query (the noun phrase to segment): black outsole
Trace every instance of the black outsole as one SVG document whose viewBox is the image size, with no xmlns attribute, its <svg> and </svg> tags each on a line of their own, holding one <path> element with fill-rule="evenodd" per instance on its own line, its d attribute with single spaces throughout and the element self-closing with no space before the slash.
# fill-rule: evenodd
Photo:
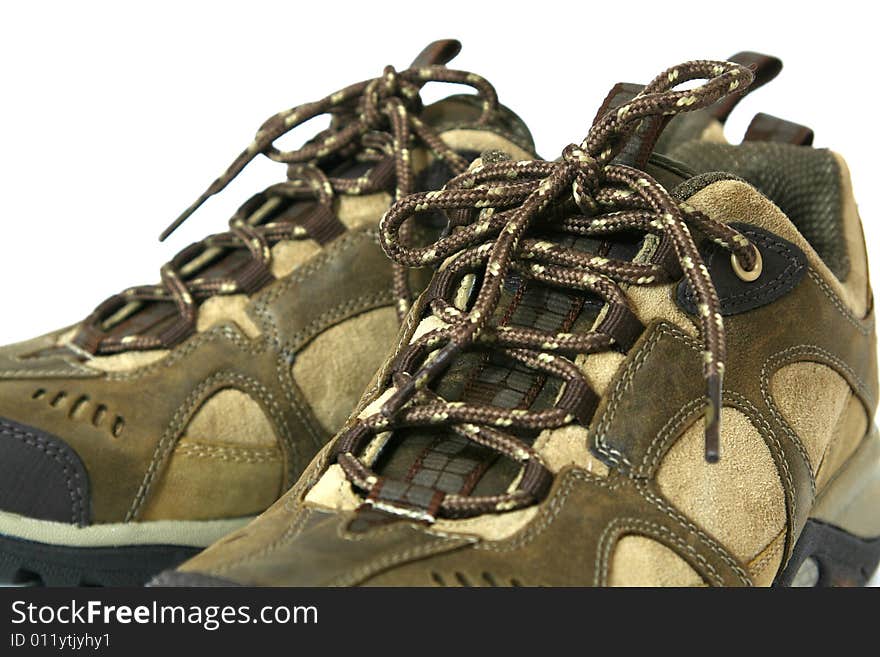
<svg viewBox="0 0 880 657">
<path fill-rule="evenodd" d="M 863 586 L 868 582 L 880 563 L 880 538 L 866 539 L 855 536 L 836 526 L 811 519 L 806 524 L 796 544 L 786 568 L 777 576 L 774 586 L 857 587 Z M 798 574 L 803 567 L 805 572 L 796 580 Z M 809 559 L 812 563 L 806 564 Z"/>
<path fill-rule="evenodd" d="M 0 535 L 0 583 L 23 585 L 68 586 L 141 586 L 158 573 L 176 566 L 200 552 L 200 548 L 178 546 L 156 545 L 87 548 L 52 545 Z"/>
<path fill-rule="evenodd" d="M 20 585 L 69 586 L 142 586 L 158 574 L 164 573 L 152 582 L 152 586 L 182 586 L 231 585 L 235 583 L 220 580 L 197 582 L 184 578 L 170 577 L 168 571 L 200 552 L 200 548 L 158 545 L 89 548 L 51 545 L 0 535 L 0 583 Z M 818 587 L 864 586 L 880 564 L 880 538 L 862 539 L 832 525 L 815 520 L 808 520 L 785 569 L 775 578 L 774 587 L 789 587 L 795 585 L 797 575 L 807 561 L 812 560 L 815 566 L 814 576 L 808 584 Z"/>
</svg>

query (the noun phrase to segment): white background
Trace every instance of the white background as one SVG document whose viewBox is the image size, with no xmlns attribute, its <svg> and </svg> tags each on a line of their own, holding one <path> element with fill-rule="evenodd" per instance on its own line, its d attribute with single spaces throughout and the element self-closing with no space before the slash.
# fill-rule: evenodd
<svg viewBox="0 0 880 657">
<path fill-rule="evenodd" d="M 694 58 L 722 59 L 740 50 L 757 50 L 780 56 L 787 66 L 779 78 L 741 103 L 728 125 L 728 137 L 737 141 L 754 113 L 762 111 L 810 125 L 816 130 L 816 144 L 842 152 L 852 169 L 873 262 L 880 258 L 876 169 L 876 19 L 867 2 L 589 2 L 559 1 L 311 2 L 303 1 L 181 2 L 153 1 L 140 7 L 121 2 L 31 2 L 0 5 L 0 218 L 1 344 L 21 339 L 79 320 L 104 298 L 130 284 L 155 282 L 159 266 L 180 248 L 210 232 L 222 231 L 231 212 L 251 193 L 284 177 L 283 167 L 264 160 L 253 164 L 219 199 L 214 199 L 166 244 L 158 245 L 156 235 L 248 144 L 261 121 L 278 110 L 321 97 L 349 83 L 378 75 L 386 63 L 403 69 L 430 39 L 461 38 L 465 49 L 452 66 L 480 73 L 494 82 L 501 100 L 529 123 L 542 156 L 554 158 L 566 143 L 581 140 L 608 88 L 616 81 L 645 82 L 668 66 Z"/>
</svg>

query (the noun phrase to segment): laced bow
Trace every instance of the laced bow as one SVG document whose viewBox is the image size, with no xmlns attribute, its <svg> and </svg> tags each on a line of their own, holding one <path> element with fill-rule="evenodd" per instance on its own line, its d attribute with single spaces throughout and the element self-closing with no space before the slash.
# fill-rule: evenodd
<svg viewBox="0 0 880 657">
<path fill-rule="evenodd" d="M 632 345 L 643 327 L 635 317 L 621 284 L 647 285 L 676 281 L 683 273 L 697 297 L 706 385 L 705 420 L 706 460 L 718 460 L 722 384 L 725 356 L 724 328 L 717 294 L 689 228 L 696 229 L 730 252 L 747 272 L 757 265 L 756 251 L 744 236 L 732 228 L 674 200 L 663 187 L 643 171 L 614 161 L 643 120 L 668 116 L 705 107 L 748 86 L 752 79 L 751 70 L 729 62 L 694 61 L 666 70 L 631 101 L 599 117 L 580 146 L 568 145 L 559 161 L 504 161 L 478 166 L 452 179 L 442 191 L 414 194 L 394 204 L 380 223 L 382 245 L 391 259 L 408 267 L 440 266 L 427 296 L 435 327 L 416 339 L 398 356 L 381 410 L 354 423 L 338 440 L 334 452 L 350 481 L 368 494 L 367 502 L 393 512 L 430 520 L 436 516 L 461 517 L 522 507 L 542 499 L 552 478 L 534 449 L 511 431 L 554 429 L 578 421 L 587 424 L 598 401 L 585 378 L 569 357 Z M 521 463 L 521 473 L 511 490 L 501 495 L 471 496 L 407 488 L 406 498 L 425 502 L 417 512 L 400 500 L 388 504 L 381 491 L 404 487 L 377 475 L 356 455 L 378 434 L 411 426 L 446 427 L 454 433 Z M 552 409 L 532 410 L 446 401 L 428 387 L 466 349 L 498 350 L 509 358 L 550 377 L 562 378 L 563 387 Z M 608 311 L 595 330 L 577 334 L 498 325 L 493 319 L 506 277 L 511 274 L 602 298 Z M 647 262 L 618 260 L 567 248 L 562 241 L 535 239 L 528 230 L 539 226 L 563 234 L 598 238 L 632 230 L 654 235 L 659 245 Z M 401 227 L 419 212 L 445 210 L 454 228 L 428 247 L 408 247 L 401 238 Z M 691 80 L 706 80 L 698 87 L 675 91 L 675 87 Z M 460 291 L 472 285 L 464 302 Z"/>
<path fill-rule="evenodd" d="M 211 197 L 223 191 L 244 168 L 260 155 L 288 166 L 288 179 L 265 190 L 245 203 L 230 221 L 229 232 L 212 236 L 184 250 L 161 269 L 161 285 L 132 287 L 102 303 L 84 323 L 75 343 L 94 354 L 140 349 L 168 348 L 189 334 L 195 325 L 198 303 L 213 295 L 253 292 L 271 280 L 271 245 L 284 239 L 302 239 L 312 236 L 301 225 L 264 219 L 286 200 L 316 200 L 320 213 L 332 216 L 332 202 L 336 195 L 364 195 L 393 188 L 398 199 L 414 191 L 415 179 L 411 150 L 420 143 L 448 165 L 454 175 L 464 172 L 469 162 L 443 142 L 435 130 L 419 117 L 421 87 L 430 82 L 460 84 L 474 88 L 483 106 L 477 124 L 488 123 L 499 106 L 493 85 L 479 75 L 432 64 L 398 71 L 388 65 L 380 77 L 350 85 L 318 101 L 301 105 L 276 114 L 264 122 L 251 143 L 231 164 L 159 237 L 164 241 Z M 172 301 L 177 308 L 178 320 L 159 336 L 129 335 L 122 337 L 104 335 L 103 326 L 110 319 L 136 311 L 136 304 L 153 301 Z M 251 262 L 235 277 L 200 278 L 191 274 L 192 263 L 206 261 L 213 253 L 233 249 L 247 249 Z M 321 114 L 331 116 L 331 126 L 297 149 L 283 151 L 274 145 L 279 138 Z M 407 311 L 411 300 L 404 266 L 394 264 L 394 286 L 401 318 Z M 373 165 L 360 177 L 333 176 L 334 168 L 348 160 Z"/>
</svg>

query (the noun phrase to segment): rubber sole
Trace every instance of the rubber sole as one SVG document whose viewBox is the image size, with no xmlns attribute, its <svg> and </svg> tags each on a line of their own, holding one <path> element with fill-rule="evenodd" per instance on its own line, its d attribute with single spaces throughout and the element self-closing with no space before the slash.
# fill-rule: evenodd
<svg viewBox="0 0 880 657">
<path fill-rule="evenodd" d="M 0 512 L 0 525 L 19 537 L 0 533 L 0 583 L 58 586 L 141 586 L 156 575 L 172 569 L 199 552 L 220 536 L 204 539 L 205 524 L 194 523 L 203 542 L 186 545 L 155 544 L 169 539 L 184 543 L 179 532 L 176 536 L 161 532 L 178 531 L 183 524 L 128 526 L 124 525 L 81 529 L 56 523 L 45 523 Z M 799 586 L 816 587 L 864 586 L 880 564 L 880 435 L 875 427 L 816 500 L 811 515 L 796 543 L 790 559 L 774 581 L 774 586 L 783 587 Z M 206 525 L 222 536 L 234 527 Z M 128 545 L 109 545 L 111 535 Z M 247 518 L 230 522 L 244 524 Z M 126 542 L 120 532 L 129 532 Z M 157 585 L 171 584 L 158 579 Z M 191 539 L 193 528 L 188 525 Z"/>
<path fill-rule="evenodd" d="M 880 538 L 866 539 L 855 536 L 840 528 L 811 518 L 807 523 L 796 544 L 789 562 L 773 584 L 779 587 L 862 587 L 869 581 L 880 563 Z"/>
<path fill-rule="evenodd" d="M 71 547 L 34 542 L 0 535 L 0 582 L 22 586 L 141 586 L 157 573 L 176 566 L 201 551 L 198 547 L 153 545 L 139 545 L 115 547 Z"/>
<path fill-rule="evenodd" d="M 41 520 L 0 511 L 0 584 L 139 586 L 157 573 L 179 564 L 253 519 L 249 517 L 209 520 L 168 520 L 120 523 L 109 523 L 80 527 L 72 524 Z"/>
</svg>

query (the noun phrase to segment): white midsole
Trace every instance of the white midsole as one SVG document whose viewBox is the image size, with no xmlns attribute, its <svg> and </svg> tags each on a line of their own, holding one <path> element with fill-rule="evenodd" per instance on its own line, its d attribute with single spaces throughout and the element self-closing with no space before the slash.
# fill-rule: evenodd
<svg viewBox="0 0 880 657">
<path fill-rule="evenodd" d="M 169 520 L 104 524 L 82 527 L 64 523 L 34 519 L 11 513 L 0 511 L 0 535 L 44 544 L 73 547 L 116 547 L 136 545 L 170 545 L 192 547 L 206 547 L 217 540 L 248 523 L 254 517 L 199 521 L 185 521 Z"/>
</svg>

